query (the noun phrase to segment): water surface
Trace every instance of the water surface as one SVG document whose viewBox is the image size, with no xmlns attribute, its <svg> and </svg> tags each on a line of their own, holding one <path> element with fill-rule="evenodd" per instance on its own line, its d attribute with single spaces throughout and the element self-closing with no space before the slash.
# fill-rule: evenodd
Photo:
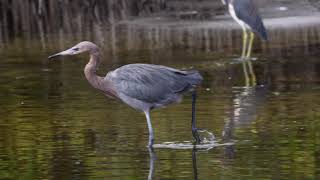
<svg viewBox="0 0 320 180">
<path fill-rule="evenodd" d="M 1 60 L 0 93 L 0 179 L 149 179 L 220 179 L 320 179 L 320 173 L 320 83 L 320 41 L 319 26 L 281 28 L 270 31 L 270 43 L 257 41 L 253 54 L 255 60 L 251 61 L 257 80 L 257 86 L 247 85 L 241 62 L 237 60 L 241 50 L 241 32 L 236 29 L 219 30 L 209 27 L 197 26 L 198 28 L 181 26 L 177 27 L 153 25 L 146 27 L 130 24 L 117 26 L 114 30 L 102 26 L 98 28 L 102 34 L 87 32 L 79 36 L 56 34 L 46 35 L 45 41 L 38 39 L 13 38 L 11 42 L 3 43 L 0 55 Z M 155 149 L 153 154 L 146 148 L 148 136 L 147 124 L 144 115 L 117 101 L 108 99 L 91 87 L 85 79 L 82 69 L 87 61 L 87 55 L 58 59 L 49 63 L 47 56 L 70 46 L 84 39 L 91 40 L 102 46 L 104 60 L 98 72 L 102 75 L 112 69 L 128 63 L 155 63 L 184 69 L 197 68 L 204 77 L 204 82 L 198 90 L 197 113 L 198 127 L 207 129 L 215 135 L 217 143 L 233 143 L 208 150 Z M 182 103 L 152 112 L 156 143 L 191 141 L 191 98 L 187 95 Z"/>
</svg>

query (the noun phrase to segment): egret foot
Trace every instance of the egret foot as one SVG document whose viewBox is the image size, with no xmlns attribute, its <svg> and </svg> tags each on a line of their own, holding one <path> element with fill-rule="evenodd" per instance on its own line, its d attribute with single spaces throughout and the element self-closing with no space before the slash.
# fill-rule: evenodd
<svg viewBox="0 0 320 180">
<path fill-rule="evenodd" d="M 151 148 L 152 149 L 154 143 L 154 139 L 149 139 L 148 148 Z"/>
<path fill-rule="evenodd" d="M 201 139 L 198 131 L 201 129 L 193 128 L 192 129 L 192 134 L 195 141 L 195 144 L 200 144 L 201 143 Z"/>
</svg>

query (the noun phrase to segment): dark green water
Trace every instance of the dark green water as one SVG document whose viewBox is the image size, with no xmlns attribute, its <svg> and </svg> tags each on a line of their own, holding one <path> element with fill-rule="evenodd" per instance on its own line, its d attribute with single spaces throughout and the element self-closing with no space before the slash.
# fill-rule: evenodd
<svg viewBox="0 0 320 180">
<path fill-rule="evenodd" d="M 256 42 L 254 54 L 257 59 L 252 62 L 259 86 L 255 87 L 245 87 L 245 80 L 241 62 L 234 60 L 239 56 L 241 49 L 240 32 L 221 32 L 197 30 L 184 33 L 180 30 L 154 29 L 148 34 L 138 28 L 130 27 L 113 34 L 106 30 L 106 35 L 98 36 L 94 33 L 81 36 L 61 35 L 48 35 L 45 40 L 16 39 L 10 43 L 1 43 L 0 84 L 0 179 L 146 179 L 152 174 L 153 179 L 306 179 L 320 179 L 320 47 L 320 39 L 319 28 L 273 31 L 269 43 Z M 103 47 L 104 61 L 99 70 L 102 75 L 112 69 L 124 64 L 141 62 L 160 64 L 181 68 L 195 67 L 204 75 L 204 82 L 198 90 L 197 114 L 198 126 L 213 132 L 219 143 L 234 142 L 232 146 L 222 146 L 206 151 L 155 149 L 155 160 L 150 162 L 149 152 L 147 148 L 148 131 L 144 115 L 131 109 L 126 105 L 109 99 L 93 89 L 86 81 L 82 69 L 87 61 L 87 55 L 65 58 L 50 62 L 45 58 L 49 55 L 68 47 L 84 39 L 89 39 Z M 191 98 L 187 95 L 182 103 L 152 112 L 156 143 L 172 141 L 179 142 L 191 140 Z M 207 36 L 197 36 L 201 32 Z M 155 167 L 150 170 L 150 163 Z M 203 41 L 203 37 L 210 38 Z"/>
</svg>

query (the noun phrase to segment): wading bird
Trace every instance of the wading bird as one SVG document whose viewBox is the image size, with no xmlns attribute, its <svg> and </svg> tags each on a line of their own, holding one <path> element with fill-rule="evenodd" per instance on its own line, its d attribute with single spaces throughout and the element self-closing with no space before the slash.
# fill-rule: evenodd
<svg viewBox="0 0 320 180">
<path fill-rule="evenodd" d="M 229 12 L 232 17 L 241 27 L 243 31 L 243 40 L 242 55 L 242 59 L 246 58 L 250 58 L 252 49 L 252 45 L 254 40 L 254 36 L 255 36 L 253 32 L 257 33 L 263 40 L 267 40 L 268 39 L 266 30 L 257 8 L 254 3 L 253 0 L 222 0 L 222 3 L 228 7 Z M 250 31 L 250 39 L 248 44 L 248 35 L 247 31 Z"/>
<path fill-rule="evenodd" d="M 96 74 L 97 68 L 100 62 L 100 52 L 98 46 L 91 42 L 85 41 L 79 43 L 71 48 L 48 57 L 49 59 L 58 56 L 73 55 L 89 51 L 90 59 L 84 69 L 85 76 L 90 84 L 95 88 L 99 90 L 107 96 L 113 98 L 119 99 L 128 105 L 137 110 L 144 112 L 147 120 L 149 135 L 149 141 L 148 146 L 152 147 L 154 140 L 154 135 L 150 115 L 150 110 L 157 108 L 164 107 L 167 105 L 181 101 L 182 96 L 185 92 L 192 91 L 192 133 L 196 143 L 200 143 L 200 138 L 196 126 L 195 113 L 196 93 L 195 88 L 202 81 L 202 77 L 197 70 L 184 71 L 160 65 L 144 64 L 131 64 L 125 65 L 110 72 L 104 77 L 99 76 Z"/>
</svg>

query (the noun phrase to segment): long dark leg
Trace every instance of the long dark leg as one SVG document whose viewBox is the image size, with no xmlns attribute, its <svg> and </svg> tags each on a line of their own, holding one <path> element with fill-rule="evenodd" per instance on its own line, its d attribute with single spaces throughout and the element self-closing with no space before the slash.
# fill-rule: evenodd
<svg viewBox="0 0 320 180">
<path fill-rule="evenodd" d="M 197 144 L 200 143 L 201 140 L 199 136 L 198 131 L 196 127 L 196 122 L 195 111 L 196 97 L 196 93 L 194 90 L 192 93 L 192 134 Z"/>
</svg>

